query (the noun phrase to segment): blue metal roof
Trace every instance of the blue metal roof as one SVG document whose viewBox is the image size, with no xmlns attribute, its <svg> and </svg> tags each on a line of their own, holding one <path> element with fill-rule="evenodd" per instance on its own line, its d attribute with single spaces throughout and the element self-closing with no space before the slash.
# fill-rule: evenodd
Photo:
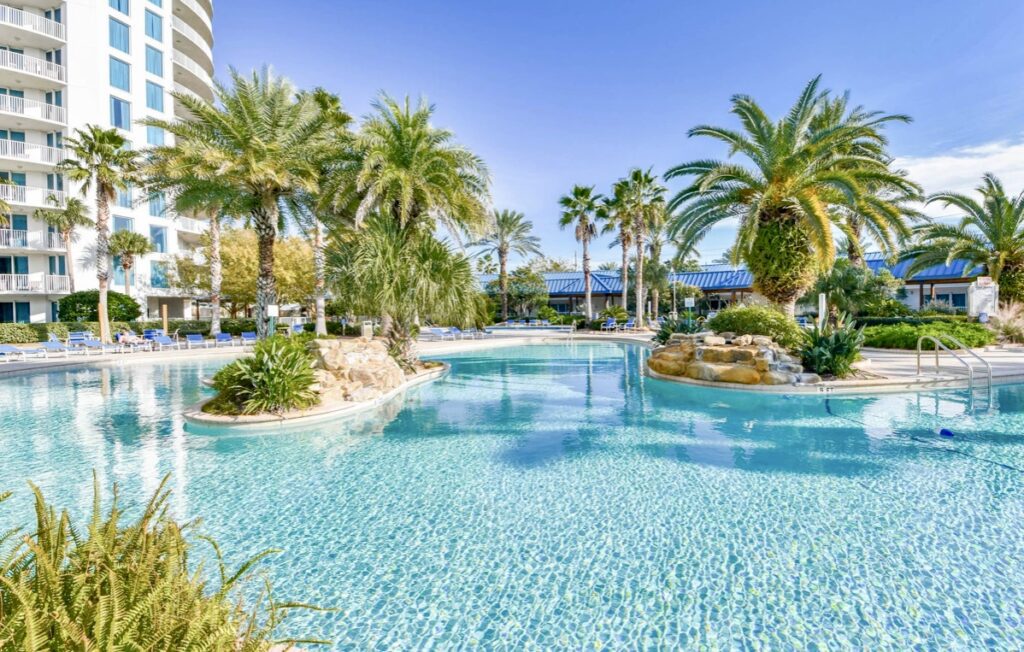
<svg viewBox="0 0 1024 652">
<path fill-rule="evenodd" d="M 936 265 L 925 269 L 910 278 L 906 278 L 906 273 L 912 261 L 901 261 L 891 265 L 887 263 L 883 254 L 879 253 L 870 253 L 865 255 L 865 261 L 869 268 L 876 272 L 882 269 L 887 269 L 896 277 L 912 282 L 965 279 L 980 275 L 984 271 L 982 266 L 977 266 L 972 269 L 968 269 L 968 262 L 964 260 L 955 260 L 949 265 Z"/>
</svg>

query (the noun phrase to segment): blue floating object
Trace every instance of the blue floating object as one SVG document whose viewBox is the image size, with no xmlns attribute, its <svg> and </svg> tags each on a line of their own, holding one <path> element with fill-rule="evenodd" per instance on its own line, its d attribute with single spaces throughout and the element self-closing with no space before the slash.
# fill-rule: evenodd
<svg viewBox="0 0 1024 652">
<path fill-rule="evenodd" d="M 954 433 L 951 430 L 944 428 L 940 430 L 939 434 L 944 437 L 954 437 Z"/>
</svg>

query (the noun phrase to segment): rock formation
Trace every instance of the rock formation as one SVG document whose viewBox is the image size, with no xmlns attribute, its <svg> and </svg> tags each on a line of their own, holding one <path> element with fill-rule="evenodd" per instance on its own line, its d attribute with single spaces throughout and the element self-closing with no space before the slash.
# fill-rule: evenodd
<svg viewBox="0 0 1024 652">
<path fill-rule="evenodd" d="M 316 387 L 324 403 L 337 402 L 359 402 L 373 400 L 394 389 L 405 381 L 405 374 L 389 354 L 385 341 L 361 339 L 336 339 L 314 340 L 309 344 L 314 356 Z"/>
<path fill-rule="evenodd" d="M 798 359 L 790 355 L 770 338 L 763 336 L 735 336 L 729 332 L 716 335 L 707 333 L 694 335 L 674 334 L 668 345 L 654 351 L 647 361 L 649 368 L 660 374 L 706 381 L 754 385 L 759 384 L 770 385 L 813 384 L 822 381 L 816 374 L 805 373 Z"/>
</svg>

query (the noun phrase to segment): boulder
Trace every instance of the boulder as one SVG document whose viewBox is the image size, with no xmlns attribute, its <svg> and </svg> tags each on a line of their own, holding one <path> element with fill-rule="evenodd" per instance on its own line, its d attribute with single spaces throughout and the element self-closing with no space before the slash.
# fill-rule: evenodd
<svg viewBox="0 0 1024 652">
<path fill-rule="evenodd" d="M 720 382 L 726 382 L 752 385 L 761 383 L 761 374 L 751 367 L 743 365 L 731 365 L 723 369 L 719 372 L 717 380 Z"/>
<path fill-rule="evenodd" d="M 740 335 L 732 338 L 733 345 L 738 346 L 747 346 L 752 344 L 753 340 L 752 336 L 748 335 Z"/>
<path fill-rule="evenodd" d="M 816 374 L 812 373 L 800 373 L 797 378 L 799 383 L 804 384 L 819 384 L 822 380 L 820 376 Z"/>
<path fill-rule="evenodd" d="M 753 365 L 757 351 L 756 349 L 748 347 L 744 347 L 742 348 L 734 348 L 732 351 L 732 361 L 746 364 Z"/>
<path fill-rule="evenodd" d="M 764 357 L 756 357 L 754 361 L 754 368 L 760 372 L 765 372 L 769 371 L 772 364 L 770 360 Z"/>
<path fill-rule="evenodd" d="M 679 376 L 684 375 L 686 366 L 686 362 L 678 362 L 658 357 L 653 357 L 648 359 L 647 363 L 650 369 L 658 373 L 666 375 Z"/>
<path fill-rule="evenodd" d="M 717 336 L 718 335 L 727 341 L 729 341 L 735 338 L 736 334 L 732 332 L 723 332 L 721 333 L 717 333 Z"/>
<path fill-rule="evenodd" d="M 756 335 L 752 337 L 752 344 L 759 346 L 770 347 L 774 345 L 772 338 L 768 336 Z"/>
<path fill-rule="evenodd" d="M 697 361 L 689 364 L 686 369 L 685 375 L 689 378 L 698 380 L 713 381 L 718 381 L 720 373 L 722 369 L 722 365 L 711 364 L 705 362 Z"/>
<path fill-rule="evenodd" d="M 716 335 L 708 335 L 703 338 L 703 344 L 706 346 L 723 346 L 727 343 L 724 337 Z"/>
<path fill-rule="evenodd" d="M 698 348 L 700 360 L 713 363 L 730 363 L 734 361 L 734 349 L 725 345 L 717 346 L 710 346 L 706 345 Z"/>
<path fill-rule="evenodd" d="M 360 339 L 339 339 L 335 340 L 314 340 L 309 344 L 314 358 L 316 388 L 325 402 L 355 401 L 372 400 L 401 385 L 405 379 L 405 373 L 390 356 L 384 341 Z"/>
<path fill-rule="evenodd" d="M 797 377 L 793 374 L 777 371 L 767 371 L 761 374 L 761 383 L 767 385 L 785 385 L 797 383 Z"/>
</svg>

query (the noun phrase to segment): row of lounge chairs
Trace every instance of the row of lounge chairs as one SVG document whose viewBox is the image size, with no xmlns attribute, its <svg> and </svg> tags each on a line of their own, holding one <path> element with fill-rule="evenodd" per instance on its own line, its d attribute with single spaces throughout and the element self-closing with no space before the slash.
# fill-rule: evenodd
<svg viewBox="0 0 1024 652">
<path fill-rule="evenodd" d="M 630 318 L 625 322 L 620 324 L 613 318 L 609 318 L 600 326 L 600 330 L 604 332 L 637 332 L 644 329 L 640 324 L 639 326 L 634 318 Z M 647 328 L 651 330 L 659 330 L 664 322 L 664 318 L 659 318 L 657 321 L 649 319 Z"/>
<path fill-rule="evenodd" d="M 428 327 L 421 330 L 421 338 L 424 339 L 434 341 L 477 339 L 486 339 L 494 336 L 494 333 L 488 331 L 474 328 L 467 329 L 464 331 L 456 327 Z"/>
<path fill-rule="evenodd" d="M 502 325 L 509 327 L 548 327 L 552 325 L 550 320 L 530 319 L 531 320 L 520 319 L 518 320 L 508 320 Z"/>
<path fill-rule="evenodd" d="M 222 333 L 210 339 L 198 334 L 186 334 L 183 340 L 167 336 L 162 329 L 145 330 L 141 337 L 131 331 L 119 333 L 114 344 L 104 344 L 89 331 L 70 332 L 66 340 L 62 341 L 51 333 L 48 340 L 32 347 L 24 348 L 0 343 L 0 358 L 6 362 L 36 358 L 46 359 L 52 356 L 62 356 L 119 353 L 131 353 L 143 351 L 155 351 L 242 346 L 253 345 L 257 339 L 255 332 L 243 332 L 238 338 L 226 333 Z"/>
</svg>

